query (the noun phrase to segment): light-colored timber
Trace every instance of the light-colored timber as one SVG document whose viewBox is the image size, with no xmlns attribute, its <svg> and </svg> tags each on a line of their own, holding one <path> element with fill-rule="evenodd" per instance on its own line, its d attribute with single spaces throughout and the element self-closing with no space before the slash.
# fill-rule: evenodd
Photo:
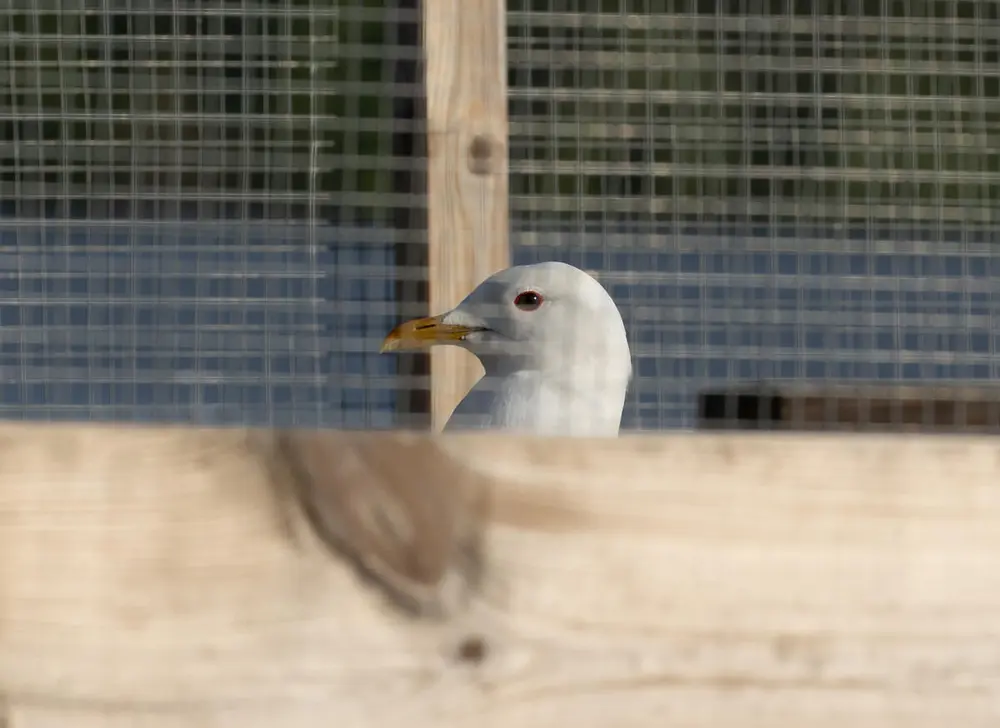
<svg viewBox="0 0 1000 728">
<path fill-rule="evenodd" d="M 484 279 L 510 265 L 508 199 L 508 146 L 506 20 L 504 0 L 423 0 L 423 42 L 426 94 L 428 177 L 427 185 L 430 313 L 435 316 L 454 307 Z M 436 347 L 431 353 L 431 409 L 433 428 L 441 429 L 455 407 L 482 374 L 482 366 L 474 356 L 460 348 Z"/>
<path fill-rule="evenodd" d="M 87 425 L 8 424 L 0 426 L 0 696 L 8 726 L 47 726 L 346 726 L 703 728 L 997 726 L 1000 715 L 1000 446 L 992 439 L 963 437 L 712 434 L 545 441 L 484 434 L 441 436 L 351 433 L 310 433 Z"/>
</svg>

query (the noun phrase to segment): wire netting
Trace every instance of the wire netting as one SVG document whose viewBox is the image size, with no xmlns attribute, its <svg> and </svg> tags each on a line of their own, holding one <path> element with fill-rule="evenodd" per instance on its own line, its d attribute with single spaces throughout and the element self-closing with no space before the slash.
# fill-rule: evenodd
<svg viewBox="0 0 1000 728">
<path fill-rule="evenodd" d="M 0 414 L 7 417 L 139 419 L 381 427 L 396 424 L 397 362 L 377 356 L 377 335 L 410 310 L 397 304 L 402 289 L 396 268 L 423 239 L 419 220 L 407 218 L 424 204 L 405 190 L 423 163 L 412 155 L 419 30 L 417 9 L 397 2 L 306 0 L 10 0 L 0 12 L 0 363 Z"/>
<path fill-rule="evenodd" d="M 997 378 L 997 254 L 1000 184 L 1000 18 L 997 2 L 853 0 L 510 0 L 508 38 L 511 87 L 512 224 L 518 260 L 558 257 L 596 271 L 620 304 L 632 339 L 637 375 L 626 409 L 624 426 L 648 429 L 694 425 L 696 393 L 704 387 L 735 382 L 973 381 Z"/>
<path fill-rule="evenodd" d="M 154 419 L 379 427 L 425 422 L 425 360 L 377 355 L 380 339 L 395 322 L 425 312 L 426 233 L 420 75 L 420 7 L 410 0 L 8 0 L 0 12 L 0 411 L 3 417 Z M 508 0 L 512 247 L 516 263 L 559 258 L 595 273 L 621 306 L 636 360 L 624 427 L 654 429 L 693 426 L 697 391 L 729 382 L 967 382 L 997 378 L 997 207 L 1000 196 L 1000 3 L 989 0 Z"/>
</svg>

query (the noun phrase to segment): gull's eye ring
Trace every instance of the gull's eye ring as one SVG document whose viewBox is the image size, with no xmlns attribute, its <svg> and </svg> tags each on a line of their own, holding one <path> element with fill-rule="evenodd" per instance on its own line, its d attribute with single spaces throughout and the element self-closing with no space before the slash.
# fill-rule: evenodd
<svg viewBox="0 0 1000 728">
<path fill-rule="evenodd" d="M 528 290 L 520 293 L 515 297 L 514 302 L 515 307 L 522 311 L 535 311 L 543 304 L 543 296 L 535 291 Z"/>
</svg>

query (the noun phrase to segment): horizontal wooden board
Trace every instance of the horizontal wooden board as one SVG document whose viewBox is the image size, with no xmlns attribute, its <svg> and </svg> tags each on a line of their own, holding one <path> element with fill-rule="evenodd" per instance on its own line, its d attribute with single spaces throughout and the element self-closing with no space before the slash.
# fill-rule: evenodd
<svg viewBox="0 0 1000 728">
<path fill-rule="evenodd" d="M 640 435 L 604 440 L 540 440 L 505 436 L 279 432 L 87 425 L 0 424 L 0 702 L 13 726 L 398 726 L 767 727 L 996 726 L 1000 713 L 1000 452 L 992 438 L 775 434 Z"/>
</svg>

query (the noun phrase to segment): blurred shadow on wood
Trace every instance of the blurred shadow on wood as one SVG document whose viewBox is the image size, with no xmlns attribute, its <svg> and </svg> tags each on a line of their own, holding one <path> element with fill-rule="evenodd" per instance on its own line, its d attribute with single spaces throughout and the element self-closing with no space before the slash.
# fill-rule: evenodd
<svg viewBox="0 0 1000 728">
<path fill-rule="evenodd" d="M 430 438 L 313 431 L 282 431 L 269 434 L 265 448 L 267 465 L 278 489 L 284 489 L 321 541 L 334 552 L 352 562 L 361 576 L 381 590 L 393 605 L 413 617 L 445 618 L 464 608 L 480 587 L 484 569 L 483 536 L 489 508 L 489 489 L 486 480 L 449 456 Z"/>
</svg>

